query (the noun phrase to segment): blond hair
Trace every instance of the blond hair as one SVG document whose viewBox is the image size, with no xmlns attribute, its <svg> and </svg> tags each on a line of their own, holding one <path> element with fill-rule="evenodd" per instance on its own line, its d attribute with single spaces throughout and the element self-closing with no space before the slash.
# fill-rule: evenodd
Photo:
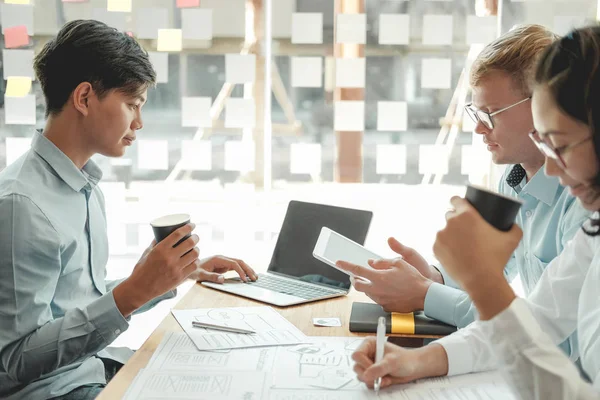
<svg viewBox="0 0 600 400">
<path fill-rule="evenodd" d="M 473 63 L 470 73 L 470 87 L 477 87 L 491 72 L 502 72 L 507 74 L 514 80 L 515 88 L 521 91 L 525 95 L 531 95 L 533 88 L 537 63 L 544 50 L 555 41 L 559 39 L 557 35 L 541 25 L 530 24 L 517 26 L 486 46 L 477 57 Z"/>
</svg>

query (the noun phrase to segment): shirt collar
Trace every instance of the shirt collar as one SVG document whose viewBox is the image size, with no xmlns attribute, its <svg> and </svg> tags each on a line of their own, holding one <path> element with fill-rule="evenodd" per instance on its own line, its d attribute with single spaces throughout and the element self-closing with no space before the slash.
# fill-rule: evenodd
<svg viewBox="0 0 600 400">
<path fill-rule="evenodd" d="M 51 166 L 61 179 L 75 191 L 79 192 L 89 184 L 90 189 L 97 185 L 102 177 L 102 172 L 95 162 L 90 159 L 80 171 L 72 161 L 55 145 L 43 135 L 41 131 L 37 131 L 32 141 L 32 149 Z"/>
<path fill-rule="evenodd" d="M 529 181 L 523 180 L 519 186 L 521 190 L 516 192 L 528 194 L 550 206 L 553 204 L 556 194 L 556 193 L 560 186 L 558 178 L 549 176 L 544 173 L 544 169 L 542 166 Z"/>
</svg>

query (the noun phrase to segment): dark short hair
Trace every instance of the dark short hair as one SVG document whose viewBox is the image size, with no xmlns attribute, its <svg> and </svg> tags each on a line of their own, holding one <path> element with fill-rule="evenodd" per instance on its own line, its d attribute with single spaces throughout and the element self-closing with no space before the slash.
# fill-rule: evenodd
<svg viewBox="0 0 600 400">
<path fill-rule="evenodd" d="M 113 89 L 129 95 L 137 95 L 156 83 L 156 74 L 146 52 L 135 39 L 101 22 L 93 20 L 74 20 L 64 25 L 55 38 L 49 41 L 35 58 L 34 67 L 36 75 L 41 85 L 46 102 L 46 116 L 59 114 L 75 88 L 83 82 L 89 82 L 97 94 L 101 98 Z"/>
<path fill-rule="evenodd" d="M 590 128 L 597 158 L 600 159 L 600 26 L 592 26 L 574 30 L 558 41 L 550 45 L 543 54 L 538 65 L 535 78 L 536 84 L 542 84 L 548 87 L 558 107 L 567 115 L 585 124 Z M 596 215 L 591 218 L 592 229 L 583 228 L 589 235 L 600 235 L 600 220 Z M 600 198 L 600 173 L 595 177 L 593 185 L 596 192 Z"/>
</svg>

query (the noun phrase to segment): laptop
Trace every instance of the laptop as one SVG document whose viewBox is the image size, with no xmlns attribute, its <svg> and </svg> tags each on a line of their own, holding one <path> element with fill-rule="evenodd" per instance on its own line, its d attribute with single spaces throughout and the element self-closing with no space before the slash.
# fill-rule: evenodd
<svg viewBox="0 0 600 400">
<path fill-rule="evenodd" d="M 297 201 L 290 201 L 267 273 L 261 274 L 256 282 L 244 283 L 239 278 L 228 280 L 223 284 L 208 282 L 201 282 L 204 286 L 278 306 L 288 306 L 347 295 L 351 287 L 350 276 L 314 258 L 312 254 L 322 227 L 326 226 L 360 244 L 364 244 L 372 218 L 372 212 L 368 211 Z"/>
</svg>

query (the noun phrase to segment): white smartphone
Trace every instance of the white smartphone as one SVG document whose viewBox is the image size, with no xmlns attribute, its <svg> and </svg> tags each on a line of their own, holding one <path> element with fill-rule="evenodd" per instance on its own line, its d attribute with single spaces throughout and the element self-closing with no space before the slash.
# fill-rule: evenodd
<svg viewBox="0 0 600 400">
<path fill-rule="evenodd" d="M 377 260 L 383 258 L 372 252 L 361 245 L 326 227 L 323 227 L 313 251 L 313 256 L 317 259 L 349 275 L 347 272 L 340 269 L 336 266 L 336 261 L 344 261 L 369 268 L 371 268 L 368 264 L 369 259 Z"/>
</svg>

